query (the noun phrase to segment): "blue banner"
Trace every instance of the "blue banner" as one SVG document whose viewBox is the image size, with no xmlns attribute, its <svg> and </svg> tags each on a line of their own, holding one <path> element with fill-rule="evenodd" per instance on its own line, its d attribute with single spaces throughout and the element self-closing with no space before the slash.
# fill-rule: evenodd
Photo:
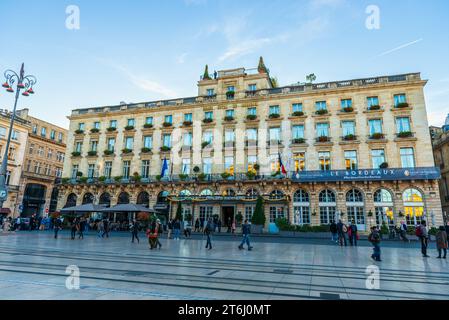
<svg viewBox="0 0 449 320">
<path fill-rule="evenodd" d="M 322 182 L 329 181 L 333 182 L 342 181 L 379 181 L 386 180 L 384 181 L 403 180 L 436 180 L 441 178 L 441 173 L 439 168 L 433 167 L 423 167 L 419 168 L 398 168 L 376 169 L 343 170 L 317 171 L 304 171 L 292 174 L 292 180 L 296 182 Z"/>
</svg>

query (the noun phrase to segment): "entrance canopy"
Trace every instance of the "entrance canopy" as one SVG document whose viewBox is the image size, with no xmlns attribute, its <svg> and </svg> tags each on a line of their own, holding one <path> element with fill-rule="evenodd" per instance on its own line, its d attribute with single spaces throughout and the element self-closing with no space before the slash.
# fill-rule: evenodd
<svg viewBox="0 0 449 320">
<path fill-rule="evenodd" d="M 148 208 L 144 206 L 135 204 L 119 204 L 110 208 L 104 208 L 100 211 L 105 213 L 112 212 L 126 212 L 124 213 L 133 212 L 139 212 L 158 213 L 154 209 Z"/>
<path fill-rule="evenodd" d="M 63 213 L 81 213 L 98 212 L 102 212 L 105 208 L 104 206 L 100 205 L 95 205 L 91 203 L 87 204 L 85 204 L 83 205 L 65 208 L 60 210 L 62 214 Z"/>
</svg>

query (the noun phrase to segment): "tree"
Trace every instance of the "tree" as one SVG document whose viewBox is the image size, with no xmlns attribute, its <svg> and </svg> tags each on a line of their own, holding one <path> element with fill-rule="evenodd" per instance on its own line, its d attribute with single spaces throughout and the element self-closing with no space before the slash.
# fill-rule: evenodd
<svg viewBox="0 0 449 320">
<path fill-rule="evenodd" d="M 253 215 L 251 221 L 254 225 L 265 225 L 266 218 L 265 217 L 263 202 L 263 199 L 260 195 L 257 200 L 255 210 Z"/>
<path fill-rule="evenodd" d="M 307 75 L 306 77 L 306 81 L 311 84 L 312 83 L 316 80 L 317 77 L 316 76 L 313 72 L 312 74 Z"/>
<path fill-rule="evenodd" d="M 264 63 L 263 57 L 261 56 L 259 60 L 258 68 L 258 72 L 261 73 L 268 73 L 268 69 L 266 67 Z"/>
<path fill-rule="evenodd" d="M 210 80 L 211 78 L 208 71 L 208 64 L 207 66 L 206 64 L 204 73 L 203 78 L 203 80 Z"/>
<path fill-rule="evenodd" d="M 182 218 L 182 211 L 181 202 L 178 202 L 178 205 L 176 213 L 176 219 L 178 219 L 180 221 L 184 220 Z"/>
</svg>

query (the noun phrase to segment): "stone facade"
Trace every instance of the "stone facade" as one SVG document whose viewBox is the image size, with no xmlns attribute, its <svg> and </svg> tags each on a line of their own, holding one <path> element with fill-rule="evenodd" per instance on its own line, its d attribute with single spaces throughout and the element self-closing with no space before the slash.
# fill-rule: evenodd
<svg viewBox="0 0 449 320">
<path fill-rule="evenodd" d="M 432 147 L 429 133 L 423 88 L 426 83 L 418 73 L 316 84 L 299 84 L 273 89 L 269 74 L 263 70 L 253 72 L 242 68 L 222 71 L 198 81 L 198 97 L 107 107 L 75 110 L 71 113 L 66 156 L 58 208 L 66 207 L 69 196 L 72 203 L 80 204 L 91 199 L 99 203 L 102 193 L 108 192 L 111 206 L 118 201 L 138 201 L 140 192 L 148 192 L 150 206 L 159 205 L 167 199 L 159 193 L 166 191 L 171 215 L 175 212 L 177 204 L 175 197 L 182 193 L 190 196 L 182 198 L 188 213 L 194 213 L 194 217 L 218 214 L 225 221 L 239 213 L 250 213 L 254 196 L 243 199 L 249 188 L 264 196 L 267 223 L 282 215 L 293 223 L 324 224 L 337 217 L 354 220 L 365 229 L 375 223 L 376 211 L 383 217 L 392 215 L 394 224 L 409 214 L 409 222 L 413 223 L 424 217 L 437 224 L 442 222 L 438 183 L 434 180 L 352 181 L 298 183 L 288 178 L 295 171 L 311 172 L 323 170 L 354 170 L 384 167 L 393 168 L 433 168 Z M 167 179 L 159 177 L 165 158 L 168 162 Z M 282 176 L 279 157 L 289 173 Z M 383 207 L 383 215 L 373 202 L 377 196 L 377 207 Z M 254 163 L 260 167 L 254 177 Z M 225 197 L 216 200 L 209 193 Z M 331 190 L 326 197 L 321 192 L 326 189 Z M 304 191 L 300 196 L 294 194 L 300 189 Z M 204 188 L 210 190 L 200 196 Z"/>
<path fill-rule="evenodd" d="M 449 127 L 447 131 L 442 131 L 440 127 L 440 130 L 434 130 L 433 145 L 434 156 L 436 165 L 441 169 L 441 173 L 442 177 L 440 181 L 440 186 L 439 186 L 442 205 L 443 214 L 445 215 L 446 221 L 449 221 L 449 156 Z"/>
<path fill-rule="evenodd" d="M 17 110 L 17 115 L 30 123 L 28 134 L 28 139 L 26 145 L 26 150 L 22 167 L 22 173 L 20 185 L 20 193 L 18 201 L 22 204 L 21 216 L 42 215 L 46 215 L 50 211 L 52 196 L 53 194 L 53 211 L 56 210 L 57 199 L 57 195 L 54 191 L 56 181 L 62 177 L 63 168 L 66 146 L 67 130 L 58 126 L 36 118 L 29 115 L 29 109 Z"/>
</svg>

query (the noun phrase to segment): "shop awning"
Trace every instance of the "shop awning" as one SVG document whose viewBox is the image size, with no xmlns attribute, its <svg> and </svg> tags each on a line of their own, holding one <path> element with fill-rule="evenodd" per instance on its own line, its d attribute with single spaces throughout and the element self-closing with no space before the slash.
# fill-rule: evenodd
<svg viewBox="0 0 449 320">
<path fill-rule="evenodd" d="M 133 204 L 119 204 L 110 208 L 104 208 L 100 211 L 105 213 L 110 212 L 126 212 L 124 213 L 131 212 L 136 212 L 134 213 L 140 212 L 157 213 L 157 211 L 153 209 L 145 207 L 141 205 Z"/>
<path fill-rule="evenodd" d="M 97 212 L 101 212 L 105 207 L 101 205 L 88 204 L 84 204 L 84 205 L 77 206 L 64 208 L 59 211 L 62 213 L 82 213 Z"/>
<path fill-rule="evenodd" d="M 12 213 L 11 212 L 10 208 L 0 208 L 0 214 L 4 215 L 8 215 Z"/>
</svg>

